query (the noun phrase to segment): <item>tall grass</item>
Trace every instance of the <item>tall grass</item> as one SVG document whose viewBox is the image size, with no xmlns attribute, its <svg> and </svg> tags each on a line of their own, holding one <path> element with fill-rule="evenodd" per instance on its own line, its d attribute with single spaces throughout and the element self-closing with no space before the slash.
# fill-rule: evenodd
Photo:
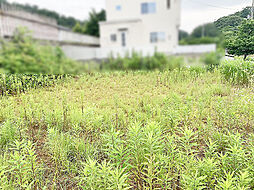
<svg viewBox="0 0 254 190">
<path fill-rule="evenodd" d="M 57 83 L 49 88 L 40 88 L 21 93 L 16 96 L 2 96 L 0 100 L 0 188 L 7 189 L 137 189 L 254 189 L 254 137 L 253 133 L 254 125 L 254 114 L 253 89 L 243 85 L 237 88 L 221 79 L 224 75 L 218 69 L 208 73 L 205 68 L 182 68 L 171 71 L 158 71 L 148 72 L 144 71 L 110 72 L 84 74 L 76 78 L 71 78 L 63 83 Z"/>
<path fill-rule="evenodd" d="M 168 57 L 165 55 L 161 53 L 155 52 L 154 55 L 150 56 L 143 56 L 141 53 L 133 52 L 129 55 L 127 53 L 125 57 L 119 57 L 121 56 L 115 57 L 111 56 L 110 58 L 101 65 L 101 69 L 106 70 L 158 70 L 173 70 L 177 68 L 179 68 L 183 66 L 183 59 L 179 57 Z"/>
<path fill-rule="evenodd" d="M 0 93 L 2 96 L 5 95 L 13 95 L 23 93 L 32 89 L 37 89 L 37 88 L 53 86 L 55 84 L 63 80 L 63 79 L 67 79 L 71 76 L 69 75 L 41 75 L 37 74 L 32 75 L 16 74 L 15 75 L 9 74 L 0 74 Z"/>
<path fill-rule="evenodd" d="M 254 61 L 252 60 L 248 60 L 244 61 L 243 59 L 239 58 L 234 60 L 229 61 L 225 61 L 221 66 L 220 68 L 223 75 L 226 80 L 234 84 L 245 85 L 250 85 L 254 83 Z"/>
</svg>

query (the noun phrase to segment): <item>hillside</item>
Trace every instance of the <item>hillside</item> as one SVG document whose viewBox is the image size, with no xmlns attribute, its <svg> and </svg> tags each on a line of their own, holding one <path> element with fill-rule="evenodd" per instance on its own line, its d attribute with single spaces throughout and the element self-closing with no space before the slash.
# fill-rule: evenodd
<svg viewBox="0 0 254 190">
<path fill-rule="evenodd" d="M 223 31 L 227 30 L 231 30 L 239 26 L 244 19 L 248 18 L 248 14 L 249 16 L 251 13 L 251 7 L 247 7 L 240 11 L 235 13 L 228 16 L 223 17 L 214 22 L 214 23 L 219 30 Z"/>
</svg>

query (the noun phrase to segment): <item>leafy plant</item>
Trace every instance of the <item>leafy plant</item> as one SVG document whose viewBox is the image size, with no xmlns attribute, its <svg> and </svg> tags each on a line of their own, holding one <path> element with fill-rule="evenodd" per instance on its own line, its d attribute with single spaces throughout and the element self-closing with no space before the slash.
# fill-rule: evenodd
<svg viewBox="0 0 254 190">
<path fill-rule="evenodd" d="M 0 66 L 1 70 L 5 73 L 9 73 L 14 74 L 16 73 L 21 74 L 73 74 L 79 73 L 82 68 L 79 64 L 67 58 L 59 47 L 45 46 L 40 45 L 32 39 L 29 31 L 25 28 L 20 28 L 14 33 L 14 37 L 8 42 L 3 42 L 2 47 L 0 53 Z"/>
</svg>

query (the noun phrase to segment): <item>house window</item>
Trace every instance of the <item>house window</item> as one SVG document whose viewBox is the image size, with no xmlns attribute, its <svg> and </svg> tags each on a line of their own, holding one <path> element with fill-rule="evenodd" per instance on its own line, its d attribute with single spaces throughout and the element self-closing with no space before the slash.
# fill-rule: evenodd
<svg viewBox="0 0 254 190">
<path fill-rule="evenodd" d="M 150 2 L 152 3 L 142 3 L 141 6 L 141 13 L 144 14 L 149 14 L 156 13 L 156 3 L 154 2 Z"/>
<path fill-rule="evenodd" d="M 115 34 L 111 34 L 110 37 L 111 42 L 116 42 L 117 40 L 117 35 Z"/>
<path fill-rule="evenodd" d="M 116 8 L 117 11 L 121 11 L 122 8 L 121 5 L 117 5 Z"/>
<path fill-rule="evenodd" d="M 167 0 L 167 8 L 170 9 L 171 7 L 171 0 Z"/>
<path fill-rule="evenodd" d="M 166 41 L 166 36 L 165 32 L 154 32 L 150 33 L 150 42 L 153 43 L 162 42 Z"/>
</svg>

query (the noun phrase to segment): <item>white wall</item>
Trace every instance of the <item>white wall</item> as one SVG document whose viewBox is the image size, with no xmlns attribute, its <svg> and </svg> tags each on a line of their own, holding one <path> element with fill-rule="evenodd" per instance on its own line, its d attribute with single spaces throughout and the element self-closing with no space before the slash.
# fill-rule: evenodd
<svg viewBox="0 0 254 190">
<path fill-rule="evenodd" d="M 68 42 L 84 44 L 95 45 L 99 46 L 100 45 L 100 41 L 99 38 L 81 34 L 78 34 L 71 31 L 63 30 L 60 29 L 59 32 L 59 38 L 58 40 L 62 42 Z"/>
<path fill-rule="evenodd" d="M 62 45 L 61 47 L 66 56 L 74 60 L 79 60 L 77 61 L 96 59 L 97 57 L 96 52 L 98 48 L 92 47 L 88 47 L 72 45 Z"/>
</svg>

